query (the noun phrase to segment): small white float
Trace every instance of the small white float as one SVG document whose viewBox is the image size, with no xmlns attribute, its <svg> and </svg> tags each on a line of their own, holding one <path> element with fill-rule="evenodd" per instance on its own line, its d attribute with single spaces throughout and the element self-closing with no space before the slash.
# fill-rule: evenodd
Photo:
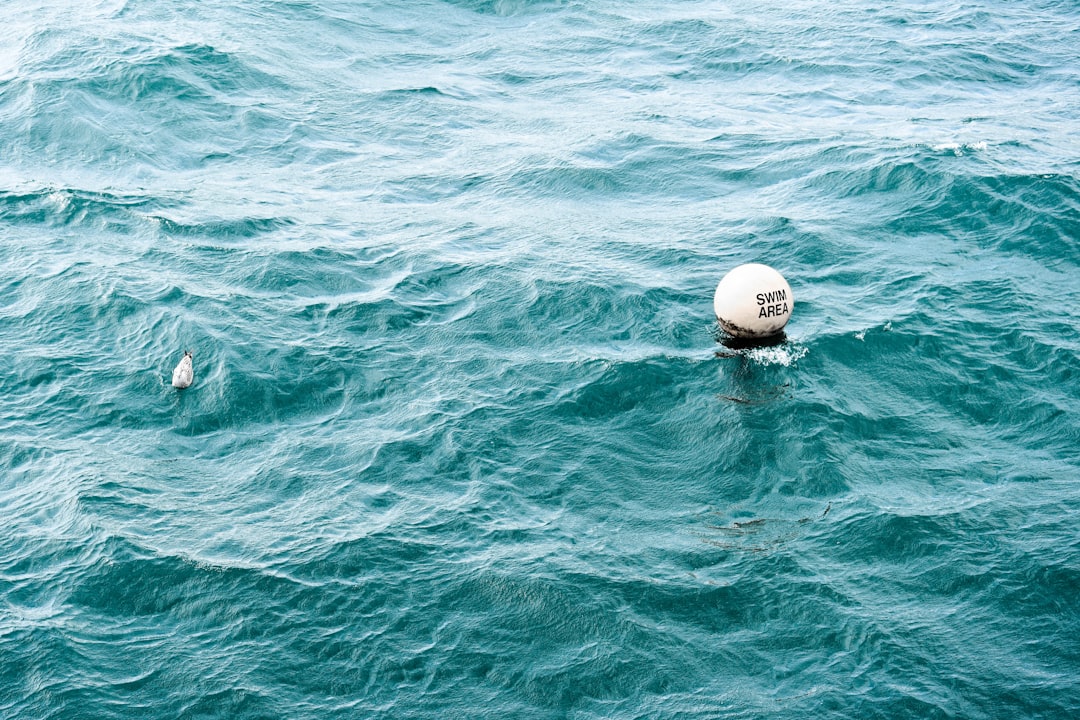
<svg viewBox="0 0 1080 720">
<path fill-rule="evenodd" d="M 172 376 L 172 384 L 174 388 L 183 389 L 189 387 L 193 381 L 193 360 L 191 350 L 186 350 L 183 357 L 174 370 Z"/>
</svg>

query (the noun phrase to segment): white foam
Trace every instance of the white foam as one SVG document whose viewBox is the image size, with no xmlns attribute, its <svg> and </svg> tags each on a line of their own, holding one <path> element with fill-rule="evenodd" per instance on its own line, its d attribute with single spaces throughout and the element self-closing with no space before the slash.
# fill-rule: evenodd
<svg viewBox="0 0 1080 720">
<path fill-rule="evenodd" d="M 864 341 L 868 331 L 874 329 L 873 327 L 869 328 L 865 328 L 854 333 L 854 337 L 860 341 Z M 891 321 L 887 321 L 880 329 L 884 332 L 888 332 L 892 330 L 892 325 Z"/>
<path fill-rule="evenodd" d="M 768 347 L 759 347 L 749 348 L 744 351 L 746 357 L 762 365 L 778 365 L 789 367 L 806 355 L 808 351 L 808 347 L 787 343 L 786 344 Z"/>
<path fill-rule="evenodd" d="M 969 143 L 949 142 L 932 145 L 931 149 L 936 152 L 950 152 L 959 157 L 967 153 L 983 151 L 987 149 L 987 143 L 984 141 Z"/>
</svg>

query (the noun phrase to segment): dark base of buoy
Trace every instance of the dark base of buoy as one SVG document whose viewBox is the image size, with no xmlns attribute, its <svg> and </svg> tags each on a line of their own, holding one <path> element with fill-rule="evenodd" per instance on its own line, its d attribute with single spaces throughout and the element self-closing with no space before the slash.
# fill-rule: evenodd
<svg viewBox="0 0 1080 720">
<path fill-rule="evenodd" d="M 740 350 L 761 347 L 770 347 L 780 345 L 787 341 L 787 335 L 782 331 L 772 335 L 761 337 L 738 337 L 724 334 L 717 340 L 727 348 L 734 350 Z"/>
</svg>

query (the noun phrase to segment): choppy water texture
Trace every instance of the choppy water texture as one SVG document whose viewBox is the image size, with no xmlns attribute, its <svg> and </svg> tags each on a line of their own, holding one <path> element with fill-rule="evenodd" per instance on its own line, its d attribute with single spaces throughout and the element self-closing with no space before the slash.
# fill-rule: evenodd
<svg viewBox="0 0 1080 720">
<path fill-rule="evenodd" d="M 1073 2 L 698 2 L 457 0 L 420 2 L 51 0 L 0 5 L 0 516 L 0 717 L 20 718 L 1076 718 L 1080 712 L 1080 279 L 1080 6 Z M 798 298 L 784 345 L 720 354 L 711 293 L 727 269 L 753 260 L 782 270 Z M 184 349 L 194 350 L 195 384 L 181 393 L 169 381 Z"/>
</svg>

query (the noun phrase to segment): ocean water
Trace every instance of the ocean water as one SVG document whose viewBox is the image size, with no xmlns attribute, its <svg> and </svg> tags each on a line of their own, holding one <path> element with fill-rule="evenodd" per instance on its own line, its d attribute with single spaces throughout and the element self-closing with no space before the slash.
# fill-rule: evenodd
<svg viewBox="0 0 1080 720">
<path fill-rule="evenodd" d="M 378 3 L 323 0 L 10 0 L 0 11 L 0 718 L 1078 718 L 1080 701 L 1080 5 L 1070 0 L 860 2 L 415 0 Z M 719 277 L 742 262 L 766 262 L 786 275 L 797 301 L 784 343 L 731 351 L 721 341 L 710 302 Z M 195 384 L 178 392 L 169 379 L 185 348 L 194 351 Z"/>
</svg>

